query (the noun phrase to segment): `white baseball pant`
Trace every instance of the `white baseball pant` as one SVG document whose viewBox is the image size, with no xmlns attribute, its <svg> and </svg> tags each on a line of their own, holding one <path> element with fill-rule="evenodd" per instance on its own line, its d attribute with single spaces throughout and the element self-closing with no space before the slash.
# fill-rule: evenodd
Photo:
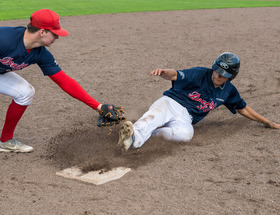
<svg viewBox="0 0 280 215">
<path fill-rule="evenodd" d="M 18 104 L 23 106 L 27 106 L 31 104 L 34 96 L 35 94 L 35 90 L 32 85 L 31 85 L 24 79 L 20 76 L 18 75 L 14 72 L 6 72 L 8 73 L 0 74 L 0 94 L 8 95 L 9 96 L 13 97 L 14 101 Z"/>
<path fill-rule="evenodd" d="M 138 148 L 142 146 L 151 136 L 159 136 L 163 137 L 168 140 L 176 141 L 180 141 L 187 142 L 191 140 L 194 134 L 194 130 L 192 124 L 192 118 L 185 107 L 184 107 L 173 99 L 167 96 L 163 96 L 152 104 L 148 111 L 138 120 L 133 124 L 135 139 L 132 147 Z"/>
</svg>

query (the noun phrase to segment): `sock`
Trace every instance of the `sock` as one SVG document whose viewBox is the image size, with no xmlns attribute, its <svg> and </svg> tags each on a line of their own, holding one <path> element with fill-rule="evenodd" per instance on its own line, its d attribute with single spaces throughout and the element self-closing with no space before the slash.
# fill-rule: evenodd
<svg viewBox="0 0 280 215">
<path fill-rule="evenodd" d="M 18 104 L 14 102 L 14 99 L 9 106 L 9 107 L 7 111 L 6 117 L 0 140 L 1 142 L 5 142 L 13 138 L 14 131 L 16 127 L 17 124 L 25 111 L 27 107 L 27 106 L 18 105 Z"/>
</svg>

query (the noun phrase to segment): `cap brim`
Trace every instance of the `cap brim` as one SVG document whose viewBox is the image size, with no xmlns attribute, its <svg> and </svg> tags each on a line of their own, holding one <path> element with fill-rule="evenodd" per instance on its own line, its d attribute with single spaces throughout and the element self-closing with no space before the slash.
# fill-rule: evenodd
<svg viewBox="0 0 280 215">
<path fill-rule="evenodd" d="M 231 78 L 232 76 L 233 75 L 229 73 L 222 69 L 218 66 L 214 64 L 212 67 L 213 70 L 220 75 L 226 78 Z"/>
<path fill-rule="evenodd" d="M 50 29 L 50 31 L 51 31 L 55 34 L 59 36 L 62 36 L 63 37 L 68 35 L 69 33 L 69 32 L 62 28 L 58 29 Z"/>
</svg>

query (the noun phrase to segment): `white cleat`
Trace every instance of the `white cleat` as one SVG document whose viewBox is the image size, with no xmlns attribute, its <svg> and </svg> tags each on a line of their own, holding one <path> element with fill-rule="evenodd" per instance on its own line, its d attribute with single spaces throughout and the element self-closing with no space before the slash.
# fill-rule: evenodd
<svg viewBox="0 0 280 215">
<path fill-rule="evenodd" d="M 135 137 L 134 134 L 133 125 L 131 121 L 126 121 L 121 127 L 119 133 L 119 138 L 118 145 L 123 149 L 126 151 L 133 145 Z"/>
<path fill-rule="evenodd" d="M 34 150 L 33 147 L 26 145 L 22 144 L 20 141 L 15 138 L 13 138 L 5 142 L 1 142 L 0 140 L 0 152 L 19 152 L 23 153 L 32 152 Z"/>
</svg>

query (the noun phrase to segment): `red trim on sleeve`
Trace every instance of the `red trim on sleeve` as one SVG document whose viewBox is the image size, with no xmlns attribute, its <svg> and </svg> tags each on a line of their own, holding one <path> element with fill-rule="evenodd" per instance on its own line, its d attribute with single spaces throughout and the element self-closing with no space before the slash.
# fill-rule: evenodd
<svg viewBox="0 0 280 215">
<path fill-rule="evenodd" d="M 61 71 L 53 75 L 49 76 L 56 84 L 60 86 L 60 88 L 73 97 L 83 102 L 95 110 L 96 110 L 100 103 L 98 102 L 87 93 L 74 79 L 67 75 L 65 73 L 62 69 Z"/>
</svg>

